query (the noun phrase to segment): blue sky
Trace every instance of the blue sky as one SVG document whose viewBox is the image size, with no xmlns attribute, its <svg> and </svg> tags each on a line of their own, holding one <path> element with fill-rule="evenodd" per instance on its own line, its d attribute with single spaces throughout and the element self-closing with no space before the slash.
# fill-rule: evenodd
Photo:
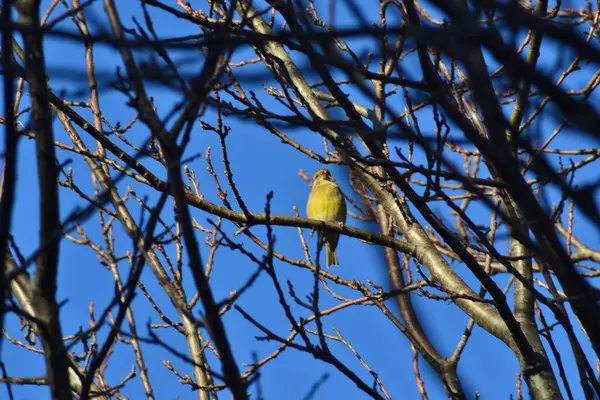
<svg viewBox="0 0 600 400">
<path fill-rule="evenodd" d="M 320 166 L 253 123 L 230 118 L 225 122 L 233 128 L 226 142 L 238 188 L 250 211 L 264 211 L 266 194 L 273 190 L 272 213 L 291 215 L 296 205 L 304 216 L 304 205 L 310 189 L 298 173 L 303 168 L 310 176 Z M 409 342 L 374 306 L 355 306 L 323 319 L 326 333 L 334 334 L 333 328 L 338 329 L 380 377 L 392 397 L 410 399 L 419 397 L 412 368 L 412 354 Z M 61 311 L 63 334 L 72 335 L 89 320 L 88 305 L 93 302 L 98 316 L 108 304 L 114 290 L 112 274 L 98 263 L 94 253 L 88 248 L 62 240 L 58 300 L 66 302 Z M 316 393 L 315 399 L 361 399 L 367 397 L 355 385 L 333 368 L 295 350 L 288 350 L 261 370 L 261 386 L 266 399 L 301 399 L 325 373 L 329 376 Z M 486 332 L 476 327 L 459 365 L 459 373 L 469 397 L 477 390 L 485 399 L 502 398 L 514 393 L 518 365 L 514 356 L 504 345 Z M 38 195 L 33 141 L 23 139 L 20 143 L 16 207 L 12 226 L 15 239 L 26 258 L 38 248 Z M 86 82 L 73 72 L 83 72 L 83 47 L 69 40 L 46 39 L 46 58 L 54 93 L 65 91 L 68 100 L 86 100 Z M 415 307 L 432 341 L 445 356 L 451 355 L 468 321 L 467 317 L 451 303 L 437 302 L 413 296 Z M 380 248 L 349 238 L 341 238 L 338 250 L 341 267 L 333 271 L 348 280 L 370 280 L 385 287 L 389 287 Z M 238 304 L 265 326 L 284 337 L 289 334 L 289 325 L 278 302 L 272 282 L 263 274 Z M 184 374 L 193 374 L 189 366 L 158 347 L 146 345 L 144 350 L 156 399 L 195 399 L 195 393 L 178 383 L 178 378 L 164 367 L 163 361 L 168 360 Z M 261 333 L 233 310 L 223 318 L 238 365 L 252 362 L 254 352 L 260 360 L 275 350 L 279 344 L 254 340 Z M 223 299 L 245 281 L 255 268 L 243 255 L 223 249 L 217 252 L 211 284 L 216 300 Z M 40 376 L 44 374 L 43 358 L 3 341 L 1 355 L 11 376 Z M 125 106 L 125 97 L 105 87 L 100 96 L 101 110 L 113 125 L 118 121 L 124 126 L 135 113 Z M 202 154 L 211 146 L 215 169 L 224 183 L 225 179 L 218 137 L 213 133 L 196 129 L 187 155 Z M 278 277 L 284 288 L 288 279 L 301 299 L 311 293 L 313 281 L 311 273 L 276 261 Z M 106 374 L 110 384 L 118 384 L 136 362 L 131 347 L 119 342 Z M 296 228 L 275 227 L 276 250 L 290 257 L 303 259 L 303 252 Z M 117 51 L 99 44 L 95 54 L 97 71 L 108 81 L 121 63 Z M 210 201 L 219 202 L 203 156 L 187 164 L 196 174 L 202 192 Z M 58 151 L 60 160 L 72 159 L 75 181 L 86 193 L 94 193 L 89 171 L 83 160 L 63 151 Z M 192 25 L 168 18 L 161 12 L 161 21 L 155 25 L 159 35 L 180 36 L 199 33 Z M 145 324 L 161 322 L 144 297 L 139 294 L 133 302 L 140 334 L 147 337 Z M 161 116 L 166 115 L 182 95 L 155 85 L 148 87 Z M 348 349 L 337 343 L 331 343 L 331 350 L 365 381 L 371 382 L 370 376 Z M 322 138 L 315 133 L 302 128 L 284 132 L 307 147 L 322 152 Z M 421 371 L 430 399 L 442 398 L 445 392 L 435 375 L 421 359 Z M 171 318 L 178 318 L 147 268 L 141 279 Z M 552 75 L 572 59 L 556 52 L 542 50 L 542 64 Z M 577 149 L 592 146 L 575 133 L 568 133 L 554 141 L 554 147 Z M 49 397 L 47 388 L 12 386 L 17 399 L 40 399 Z M 131 15 L 143 20 L 138 1 L 119 3 L 122 22 L 132 28 Z M 576 231 L 580 240 L 597 247 L 600 243 L 584 218 L 577 218 Z M 74 209 L 88 204 L 61 188 L 61 218 Z M 122 195 L 130 184 L 139 196 L 149 195 L 149 205 L 157 201 L 157 195 L 140 184 L 127 181 L 118 186 Z M 276 106 L 265 94 L 260 84 L 277 86 L 276 82 L 264 77 L 247 85 L 257 92 L 266 106 Z M 144 143 L 148 130 L 139 122 L 128 134 L 128 139 L 137 144 Z M 192 54 L 182 52 L 173 57 L 183 62 L 193 60 L 184 68 L 193 74 L 202 64 Z M 133 380 L 121 393 L 131 399 L 142 398 L 143 392 L 139 380 Z M 533 130 L 547 138 L 558 122 L 545 117 Z M 179 335 L 161 330 L 162 338 L 185 352 L 185 340 Z M 82 225 L 91 238 L 100 239 L 97 217 L 93 216 Z M 344 167 L 330 167 L 346 193 L 351 193 Z M 337 26 L 351 25 L 355 22 L 338 1 Z M 456 263 L 452 265 L 476 291 L 480 286 L 463 265 Z M 131 241 L 118 227 L 115 232 L 120 253 L 131 248 Z M 479 223 L 488 224 L 489 212 L 483 207 L 473 207 L 471 216 Z M 12 315 L 7 317 L 7 326 L 13 337 L 22 338 L 18 320 Z M 578 381 L 573 361 L 567 352 L 563 359 L 570 381 Z M 425 132 L 432 134 L 435 127 L 430 113 L 423 113 L 420 123 Z M 431 207 L 443 219 L 452 223 L 453 218 L 441 203 L 432 203 Z M 420 75 L 415 62 L 408 60 L 402 68 L 416 80 Z M 93 14 L 103 24 L 103 8 L 98 3 L 87 16 L 91 26 Z M 348 88 L 358 103 L 372 108 L 372 100 Z M 264 253 L 239 235 L 233 239 L 243 243 L 260 258 Z M 189 299 L 194 293 L 186 263 L 183 270 Z M 337 304 L 330 294 L 322 293 L 321 309 Z M 191 213 L 204 226 L 210 216 L 194 208 Z M 154 161 L 144 160 L 146 166 L 163 178 L 165 174 Z M 376 230 L 376 225 L 349 219 L 349 225 Z M 55 123 L 56 140 L 69 141 L 60 124 Z M 241 49 L 234 54 L 234 60 L 246 59 L 252 53 L 247 49 Z M 355 298 L 360 295 L 332 285 L 340 294 Z M 584 79 L 567 80 L 569 87 L 580 88 Z M 354 39 L 355 45 L 368 50 L 371 43 Z M 307 312 L 292 304 L 297 317 L 308 316 Z M 567 345 L 566 338 L 559 333 L 555 338 L 559 346 Z M 224 222 L 224 230 L 231 234 L 237 230 L 232 224 Z M 209 110 L 204 119 L 215 124 L 215 113 Z M 169 201 L 163 216 L 172 218 L 172 205 Z M 127 263 L 120 265 L 124 280 L 129 271 Z M 365 17 L 372 18 L 373 7 L 364 7 Z M 134 216 L 140 216 L 140 208 L 130 202 Z M 498 286 L 505 287 L 507 276 L 497 278 Z M 73 30 L 73 24 L 68 20 L 58 26 Z M 253 228 L 254 233 L 264 238 L 264 228 Z M 313 258 L 316 239 L 309 236 Z M 205 263 L 208 251 L 205 245 L 201 252 Z M 549 192 L 551 201 L 558 201 L 555 192 Z M 0 387 L 0 398 L 6 396 L 6 388 Z M 388 301 L 387 306 L 396 311 L 394 301 Z M 498 241 L 498 248 L 505 252 L 506 246 Z M 88 118 L 91 114 L 87 109 L 80 112 Z M 198 240 L 203 243 L 205 235 L 198 233 Z M 396 145 L 405 149 L 406 143 L 398 141 Z M 401 111 L 404 105 L 399 103 L 393 107 Z M 594 176 L 580 176 L 581 182 Z M 460 139 L 460 132 L 454 131 L 453 136 Z M 253 72 L 264 72 L 258 65 Z M 582 395 L 575 384 L 575 394 Z M 547 41 L 550 50 L 556 45 Z M 459 167 L 462 160 L 453 158 Z M 42 9 L 50 3 L 44 0 Z"/>
</svg>

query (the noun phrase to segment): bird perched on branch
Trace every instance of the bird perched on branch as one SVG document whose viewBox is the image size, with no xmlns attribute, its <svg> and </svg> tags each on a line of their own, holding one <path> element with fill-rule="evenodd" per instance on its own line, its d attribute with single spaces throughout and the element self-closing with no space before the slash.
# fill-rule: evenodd
<svg viewBox="0 0 600 400">
<path fill-rule="evenodd" d="M 327 169 L 321 169 L 315 172 L 312 188 L 307 204 L 307 214 L 309 218 L 329 222 L 335 222 L 344 223 L 347 215 L 346 204 L 345 200 L 341 191 L 335 180 Z M 328 231 L 320 232 L 319 238 L 323 240 L 326 252 L 326 266 L 339 265 L 335 250 L 337 246 L 339 238 L 339 233 Z"/>
</svg>

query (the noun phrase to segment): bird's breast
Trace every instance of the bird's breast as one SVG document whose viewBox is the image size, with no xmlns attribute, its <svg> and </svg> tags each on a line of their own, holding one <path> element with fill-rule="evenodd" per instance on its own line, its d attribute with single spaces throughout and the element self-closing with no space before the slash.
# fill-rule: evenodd
<svg viewBox="0 0 600 400">
<path fill-rule="evenodd" d="M 313 186 L 307 205 L 307 214 L 309 218 L 325 221 L 336 221 L 343 222 L 345 219 L 345 201 L 341 192 L 336 184 L 321 184 Z"/>
</svg>

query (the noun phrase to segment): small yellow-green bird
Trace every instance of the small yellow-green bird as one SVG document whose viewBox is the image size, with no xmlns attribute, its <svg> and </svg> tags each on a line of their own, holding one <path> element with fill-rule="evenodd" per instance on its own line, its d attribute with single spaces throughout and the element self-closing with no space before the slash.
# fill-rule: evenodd
<svg viewBox="0 0 600 400">
<path fill-rule="evenodd" d="M 345 200 L 342 193 L 335 180 L 327 169 L 321 169 L 315 172 L 312 188 L 307 204 L 307 216 L 312 219 L 330 222 L 338 222 L 345 223 L 347 213 Z M 337 246 L 339 238 L 339 233 L 333 232 L 322 232 L 322 237 L 325 245 L 326 255 L 326 266 L 339 265 L 335 250 Z"/>
</svg>

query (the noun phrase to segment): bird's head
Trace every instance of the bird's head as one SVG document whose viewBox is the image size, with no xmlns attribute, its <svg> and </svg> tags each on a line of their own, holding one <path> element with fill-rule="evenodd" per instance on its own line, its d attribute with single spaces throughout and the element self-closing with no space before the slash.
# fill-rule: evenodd
<svg viewBox="0 0 600 400">
<path fill-rule="evenodd" d="M 314 182 L 325 181 L 335 182 L 335 180 L 327 169 L 320 169 L 315 172 L 315 173 L 313 178 Z"/>
</svg>

